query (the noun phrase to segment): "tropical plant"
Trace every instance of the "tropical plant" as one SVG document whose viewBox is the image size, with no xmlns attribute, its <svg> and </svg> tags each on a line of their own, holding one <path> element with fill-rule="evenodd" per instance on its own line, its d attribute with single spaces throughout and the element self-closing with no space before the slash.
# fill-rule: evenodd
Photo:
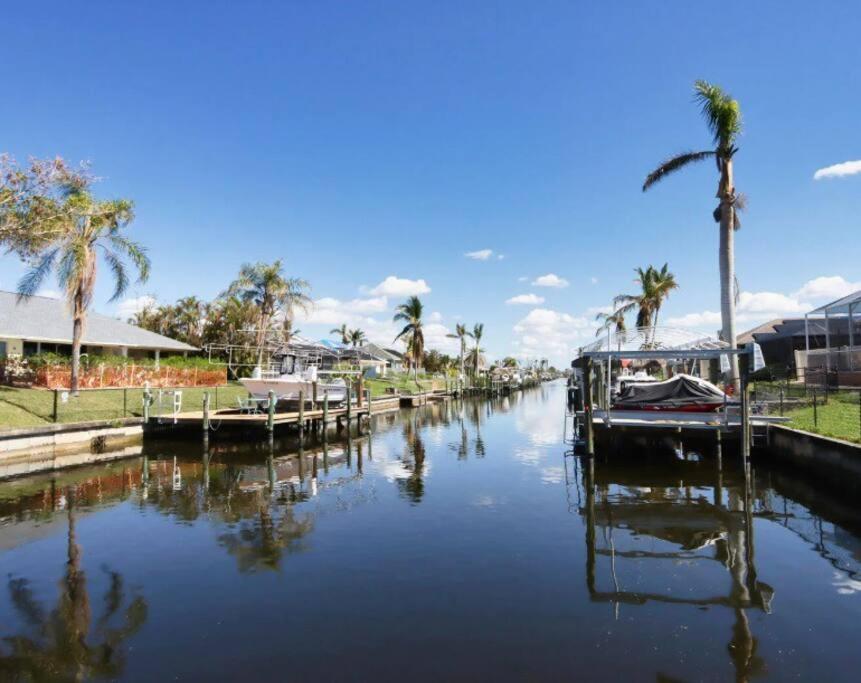
<svg viewBox="0 0 861 683">
<path fill-rule="evenodd" d="M 73 317 L 71 392 L 77 395 L 80 366 L 81 343 L 87 312 L 92 301 L 96 284 L 99 253 L 113 274 L 114 290 L 111 301 L 118 299 L 128 288 L 130 281 L 124 258 L 130 259 L 137 271 L 139 283 L 145 281 L 149 276 L 150 262 L 142 246 L 127 238 L 121 231 L 133 220 L 133 204 L 125 199 L 101 201 L 95 199 L 89 191 L 89 184 L 70 186 L 61 204 L 57 204 L 57 229 L 42 245 L 30 268 L 18 283 L 19 300 L 34 295 L 50 272 L 56 269 L 58 283 L 64 291 Z"/>
<path fill-rule="evenodd" d="M 484 323 L 476 323 L 473 328 L 473 330 L 471 335 L 475 342 L 473 358 L 473 368 L 474 376 L 477 377 L 479 373 L 479 369 L 481 360 L 481 353 L 482 349 L 480 348 L 481 340 L 483 336 L 484 327 Z"/>
<path fill-rule="evenodd" d="M 456 326 L 455 333 L 450 333 L 445 336 L 451 338 L 458 339 L 460 347 L 459 353 L 460 365 L 460 375 L 464 376 L 464 368 L 467 338 L 472 336 L 467 330 L 465 325 L 458 323 Z"/>
<path fill-rule="evenodd" d="M 720 176 L 717 192 L 719 203 L 712 216 L 720 224 L 719 255 L 721 301 L 722 338 L 732 346 L 736 345 L 735 322 L 735 287 L 734 232 L 741 227 L 737 212 L 744 207 L 744 197 L 736 193 L 733 178 L 733 160 L 738 148 L 735 143 L 742 129 L 742 120 L 739 103 L 718 86 L 699 80 L 694 85 L 695 100 L 699 105 L 713 139 L 714 149 L 679 154 L 664 162 L 647 176 L 643 186 L 643 192 L 670 174 L 683 168 L 690 164 L 708 159 L 714 159 Z M 730 380 L 737 385 L 739 375 L 737 357 L 731 355 Z"/>
<path fill-rule="evenodd" d="M 600 336 L 602 333 L 606 333 L 610 328 L 614 328 L 614 331 L 618 334 L 623 334 L 626 330 L 625 315 L 625 311 L 618 308 L 609 313 L 602 311 L 597 314 L 595 319 L 602 323 L 596 331 L 596 336 Z"/>
<path fill-rule="evenodd" d="M 614 298 L 614 304 L 617 308 L 615 312 L 607 317 L 615 319 L 617 326 L 620 317 L 624 327 L 624 316 L 633 310 L 637 309 L 636 324 L 638 328 L 646 328 L 646 345 L 654 344 L 659 310 L 671 291 L 679 287 L 673 275 L 668 269 L 668 264 L 664 264 L 660 270 L 650 265 L 646 269 L 640 268 L 634 269 L 638 276 L 635 280 L 641 290 L 635 294 L 622 294 Z"/>
<path fill-rule="evenodd" d="M 349 342 L 355 350 L 356 350 L 367 341 L 366 335 L 363 330 L 357 328 L 349 331 L 348 336 Z"/>
<path fill-rule="evenodd" d="M 410 296 L 405 303 L 399 305 L 393 318 L 394 322 L 404 322 L 405 326 L 393 341 L 401 339 L 405 340 L 407 348 L 407 356 L 411 358 L 414 368 L 415 380 L 418 381 L 418 368 L 423 358 L 424 350 L 424 339 L 422 318 L 423 312 L 423 304 L 417 296 Z"/>
<path fill-rule="evenodd" d="M 42 249 L 58 238 L 68 227 L 70 198 L 78 192 L 86 190 L 93 180 L 85 166 L 74 170 L 62 158 L 46 159 L 31 159 L 28 166 L 22 167 L 9 154 L 1 154 L 0 159 L 0 245 L 26 259 L 38 256 Z"/>
<path fill-rule="evenodd" d="M 308 293 L 310 287 L 307 281 L 299 278 L 284 276 L 281 260 L 277 260 L 270 264 L 260 262 L 253 264 L 243 264 L 237 277 L 222 296 L 236 296 L 245 303 L 253 304 L 258 311 L 256 341 L 258 366 L 262 364 L 263 351 L 272 323 L 278 315 L 292 320 L 296 308 L 308 311 L 312 303 Z"/>
<path fill-rule="evenodd" d="M 350 343 L 349 332 L 350 332 L 346 323 L 343 323 L 340 327 L 331 329 L 329 334 L 340 338 L 342 344 L 347 345 Z"/>
</svg>

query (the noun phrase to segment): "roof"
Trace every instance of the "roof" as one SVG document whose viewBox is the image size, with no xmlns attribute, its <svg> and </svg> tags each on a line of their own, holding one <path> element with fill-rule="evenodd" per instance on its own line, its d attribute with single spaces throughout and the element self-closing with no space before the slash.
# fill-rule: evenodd
<svg viewBox="0 0 861 683">
<path fill-rule="evenodd" d="M 807 314 L 808 316 L 841 315 L 848 315 L 851 309 L 854 316 L 854 310 L 861 301 L 861 290 L 859 290 L 814 309 Z"/>
<path fill-rule="evenodd" d="M 737 338 L 737 344 L 744 344 L 754 342 L 756 341 L 756 336 L 763 334 L 776 334 L 778 326 L 783 325 L 787 320 L 778 318 L 769 321 L 738 335 Z"/>
<path fill-rule="evenodd" d="M 0 291 L 0 338 L 13 338 L 52 343 L 71 344 L 73 321 L 65 301 L 41 296 L 32 296 L 19 301 L 16 293 Z M 84 345 L 124 347 L 171 351 L 196 351 L 196 347 L 95 312 L 88 312 L 82 340 Z"/>
<path fill-rule="evenodd" d="M 389 350 L 379 346 L 371 342 L 370 342 L 360 347 L 362 352 L 381 360 L 396 363 L 401 361 L 402 357 L 393 353 Z"/>
</svg>

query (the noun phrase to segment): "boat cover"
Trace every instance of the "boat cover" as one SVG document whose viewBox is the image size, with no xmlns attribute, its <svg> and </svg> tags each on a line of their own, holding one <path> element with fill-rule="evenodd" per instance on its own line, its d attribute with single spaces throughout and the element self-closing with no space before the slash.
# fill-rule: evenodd
<svg viewBox="0 0 861 683">
<path fill-rule="evenodd" d="M 636 409 L 640 407 L 660 405 L 667 408 L 682 408 L 686 406 L 711 405 L 722 403 L 725 395 L 719 388 L 708 382 L 685 374 L 679 374 L 668 380 L 659 382 L 639 383 L 632 383 L 627 385 L 618 396 L 615 402 L 615 407 Z"/>
</svg>

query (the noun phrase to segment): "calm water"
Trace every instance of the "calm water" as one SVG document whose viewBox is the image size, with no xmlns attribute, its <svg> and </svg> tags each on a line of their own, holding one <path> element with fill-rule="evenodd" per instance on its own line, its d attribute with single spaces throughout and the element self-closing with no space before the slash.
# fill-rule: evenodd
<svg viewBox="0 0 861 683">
<path fill-rule="evenodd" d="M 574 679 L 684 680 L 808 679 L 857 680 L 861 657 L 856 635 L 861 613 L 861 514 L 856 505 L 841 502 L 796 475 L 756 466 L 749 486 L 730 452 L 719 469 L 714 454 L 674 453 L 672 448 L 635 447 L 589 465 L 566 454 L 562 439 L 563 386 L 549 385 L 493 403 L 450 404 L 376 418 L 374 436 L 317 445 L 306 442 L 300 458 L 293 444 L 241 444 L 161 443 L 147 447 L 145 458 L 0 484 L 0 680 L 58 680 L 100 678 L 141 681 L 182 680 L 551 680 Z"/>
</svg>

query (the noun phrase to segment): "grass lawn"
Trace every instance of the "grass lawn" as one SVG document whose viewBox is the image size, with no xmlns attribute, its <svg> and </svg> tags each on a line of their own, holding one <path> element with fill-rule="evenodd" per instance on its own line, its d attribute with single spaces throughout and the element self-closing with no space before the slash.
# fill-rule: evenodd
<svg viewBox="0 0 861 683">
<path fill-rule="evenodd" d="M 788 426 L 834 438 L 861 443 L 861 408 L 859 408 L 859 395 L 855 392 L 848 392 L 829 396 L 827 405 L 816 405 L 816 419 L 814 423 L 814 407 L 810 406 L 785 413 L 791 419 Z"/>
<path fill-rule="evenodd" d="M 83 390 L 77 398 L 69 396 L 67 403 L 58 402 L 57 423 L 68 423 L 99 420 L 109 420 L 142 415 L 143 389 L 101 389 L 97 390 Z M 41 389 L 19 389 L 8 387 L 0 387 L 0 430 L 48 425 L 53 422 L 54 391 Z M 247 391 L 237 382 L 215 388 L 182 389 L 182 410 L 202 410 L 204 391 L 209 391 L 212 408 L 236 407 L 238 397 L 247 397 Z M 169 399 L 165 398 L 161 409 L 163 413 L 173 412 Z M 158 400 L 152 407 L 153 414 L 159 414 Z"/>
</svg>

